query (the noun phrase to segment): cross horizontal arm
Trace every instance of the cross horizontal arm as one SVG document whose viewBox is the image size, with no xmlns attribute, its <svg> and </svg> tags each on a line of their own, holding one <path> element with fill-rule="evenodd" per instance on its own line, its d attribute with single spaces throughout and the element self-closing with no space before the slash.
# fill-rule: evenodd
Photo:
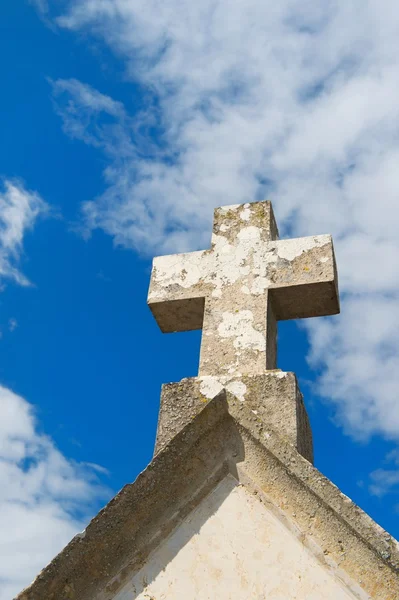
<svg viewBox="0 0 399 600">
<path fill-rule="evenodd" d="M 331 235 L 321 235 L 273 242 L 270 246 L 279 259 L 271 264 L 272 269 L 269 275 L 271 282 L 270 289 L 276 320 L 283 320 L 339 314 L 339 296 L 338 291 L 335 258 Z"/>
<path fill-rule="evenodd" d="M 206 262 L 206 251 L 195 252 L 156 257 L 153 262 L 150 285 L 147 302 L 162 332 L 167 333 L 201 329 L 203 320 L 205 298 L 208 287 L 203 280 L 203 275 Z"/>
</svg>

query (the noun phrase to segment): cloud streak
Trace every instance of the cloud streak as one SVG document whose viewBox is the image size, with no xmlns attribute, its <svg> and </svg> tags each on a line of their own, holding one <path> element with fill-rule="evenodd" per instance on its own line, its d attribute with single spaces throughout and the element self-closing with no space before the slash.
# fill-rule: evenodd
<svg viewBox="0 0 399 600">
<path fill-rule="evenodd" d="M 399 103 L 399 7 L 392 1 L 383 10 L 378 0 L 339 2 L 286 0 L 279 2 L 208 0 L 190 2 L 142 0 L 71 0 L 65 13 L 57 18 L 59 27 L 88 32 L 103 39 L 125 63 L 127 76 L 142 86 L 153 100 L 144 114 L 128 115 L 121 104 L 78 81 L 54 82 L 54 95 L 63 99 L 58 105 L 67 132 L 99 148 L 108 156 L 105 193 L 82 207 L 87 229 L 101 228 L 114 237 L 115 243 L 149 254 L 194 249 L 208 245 L 212 208 L 218 205 L 272 198 L 284 235 L 308 235 L 331 232 L 335 239 L 343 302 L 342 317 L 306 323 L 310 344 L 310 364 L 321 371 L 317 391 L 333 402 L 346 431 L 361 438 L 377 434 L 399 440 L 399 421 L 395 404 L 396 391 L 399 387 L 399 324 L 398 319 L 399 271 L 397 267 L 399 218 Z M 137 123 L 153 123 L 157 148 L 144 147 Z"/>
<path fill-rule="evenodd" d="M 48 212 L 48 206 L 37 193 L 27 190 L 22 183 L 8 180 L 4 180 L 3 185 L 0 189 L 0 284 L 5 280 L 11 280 L 20 285 L 29 285 L 29 280 L 19 271 L 18 264 L 23 252 L 23 239 L 26 232 L 32 229 L 38 217 Z"/>
</svg>

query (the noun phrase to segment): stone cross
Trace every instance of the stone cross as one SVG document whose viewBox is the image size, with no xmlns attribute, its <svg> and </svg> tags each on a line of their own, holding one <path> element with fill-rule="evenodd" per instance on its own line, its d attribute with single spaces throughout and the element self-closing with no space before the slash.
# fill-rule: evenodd
<svg viewBox="0 0 399 600">
<path fill-rule="evenodd" d="M 148 302 L 162 332 L 172 332 L 203 329 L 200 357 L 199 375 L 236 377 L 246 375 L 259 375 L 276 368 L 277 344 L 277 321 L 335 314 L 339 312 L 339 304 L 334 252 L 331 236 L 323 235 L 278 241 L 278 231 L 270 201 L 220 207 L 215 210 L 211 248 L 207 250 L 154 258 Z"/>
</svg>

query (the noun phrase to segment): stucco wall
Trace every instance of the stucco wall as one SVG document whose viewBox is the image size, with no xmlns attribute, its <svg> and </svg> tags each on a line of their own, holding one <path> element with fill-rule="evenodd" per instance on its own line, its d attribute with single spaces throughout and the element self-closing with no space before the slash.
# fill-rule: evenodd
<svg viewBox="0 0 399 600">
<path fill-rule="evenodd" d="M 351 592 L 337 577 L 335 571 L 323 565 L 301 542 L 260 500 L 229 476 L 221 482 L 218 486 L 152 555 L 146 565 L 130 579 L 115 596 L 113 600 L 207 600 L 211 599 L 272 600 L 348 600 L 361 597 Z"/>
</svg>

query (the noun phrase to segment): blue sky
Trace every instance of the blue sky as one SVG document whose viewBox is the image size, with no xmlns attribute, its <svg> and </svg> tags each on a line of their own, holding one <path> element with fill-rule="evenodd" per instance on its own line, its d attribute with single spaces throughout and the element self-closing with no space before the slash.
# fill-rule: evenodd
<svg viewBox="0 0 399 600">
<path fill-rule="evenodd" d="M 176 10 L 177 1 L 169 0 L 157 11 L 154 1 L 86 0 L 58 2 L 6 0 L 0 5 L 1 94 L 0 99 L 0 287 L 0 412 L 0 453 L 1 475 L 0 600 L 9 600 L 117 490 L 134 479 L 152 458 L 161 384 L 197 374 L 200 333 L 161 335 L 146 305 L 152 255 L 207 247 L 213 206 L 271 198 L 284 235 L 334 234 L 342 294 L 342 316 L 312 320 L 298 328 L 294 322 L 279 324 L 279 367 L 297 373 L 311 418 L 317 467 L 394 536 L 399 537 L 397 520 L 399 471 L 399 419 L 397 407 L 399 307 L 398 240 L 398 108 L 395 104 L 399 87 L 397 33 L 390 17 L 375 19 L 378 3 L 370 2 L 359 18 L 359 4 L 282 2 L 278 10 L 270 3 L 207 0 Z"/>
</svg>

